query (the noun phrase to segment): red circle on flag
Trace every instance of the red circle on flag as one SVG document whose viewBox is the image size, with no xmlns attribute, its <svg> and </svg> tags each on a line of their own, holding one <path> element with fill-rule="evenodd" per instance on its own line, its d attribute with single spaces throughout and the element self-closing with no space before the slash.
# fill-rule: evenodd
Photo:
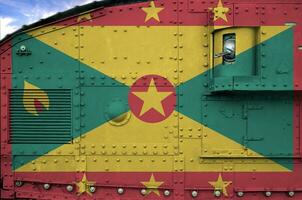
<svg viewBox="0 0 302 200">
<path fill-rule="evenodd" d="M 155 123 L 160 122 L 166 119 L 173 113 L 176 103 L 176 92 L 174 86 L 165 78 L 158 75 L 147 75 L 140 78 L 131 86 L 130 91 L 128 96 L 129 106 L 133 114 L 139 119 L 145 122 L 151 123 Z"/>
</svg>

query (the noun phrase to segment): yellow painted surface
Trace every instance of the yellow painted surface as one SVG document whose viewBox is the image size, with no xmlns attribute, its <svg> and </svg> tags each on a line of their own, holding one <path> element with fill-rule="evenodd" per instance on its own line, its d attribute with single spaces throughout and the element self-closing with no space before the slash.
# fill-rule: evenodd
<svg viewBox="0 0 302 200">
<path fill-rule="evenodd" d="M 146 195 L 151 194 L 149 193 L 154 193 L 158 196 L 160 196 L 160 194 L 158 188 L 165 182 L 160 181 L 156 181 L 154 175 L 152 174 L 149 181 L 145 181 L 141 182 L 145 187 L 147 192 L 146 191 Z"/>
<path fill-rule="evenodd" d="M 90 13 L 85 13 L 87 14 L 84 14 L 78 17 L 77 22 L 79 22 L 83 20 L 92 20 L 92 17 Z"/>
<path fill-rule="evenodd" d="M 289 26 L 264 26 L 260 27 L 218 27 L 222 29 L 219 29 L 213 32 L 214 38 L 213 47 L 214 53 L 222 53 L 223 49 L 222 44 L 223 46 L 223 35 L 233 33 L 237 34 L 236 35 L 236 56 L 237 56 L 247 50 L 261 43 L 290 28 Z M 221 64 L 223 59 L 222 57 L 218 58 L 214 58 L 214 66 Z"/>
<path fill-rule="evenodd" d="M 71 156 L 63 155 L 65 156 L 55 155 L 51 155 L 47 154 L 45 155 L 40 157 L 26 164 L 15 170 L 17 172 L 66 172 L 70 171 L 72 172 L 77 171 L 77 166 L 79 162 L 77 162 L 76 156 L 70 155 Z M 65 148 L 64 147 L 65 145 L 61 147 Z"/>
<path fill-rule="evenodd" d="M 156 86 L 155 87 L 155 83 L 154 79 L 151 79 L 151 81 L 147 91 L 139 92 L 131 92 L 140 99 L 144 101 L 142 108 L 140 112 L 139 116 L 142 116 L 143 115 L 151 109 L 153 108 L 163 116 L 165 116 L 165 112 L 162 103 L 165 99 L 173 94 L 173 92 L 158 92 L 158 90 Z"/>
<path fill-rule="evenodd" d="M 223 180 L 222 176 L 220 175 L 222 174 L 219 174 L 218 179 L 215 181 L 209 181 L 208 183 L 213 186 L 214 190 L 215 191 L 219 190 L 220 192 L 221 190 L 224 196 L 228 196 L 227 189 L 227 187 L 233 182 L 231 181 L 227 181 Z"/>
<path fill-rule="evenodd" d="M 109 123 L 104 124 L 75 139 L 72 144 L 63 145 L 36 160 L 21 167 L 15 171 L 34 171 L 38 172 L 57 171 L 88 171 L 111 172 L 172 172 L 177 169 L 182 169 L 179 163 L 175 163 L 175 158 L 184 157 L 184 170 L 188 172 L 233 171 L 290 171 L 280 165 L 248 149 L 228 138 L 186 117 L 174 112 L 170 117 L 161 123 L 149 124 L 137 119 L 133 114 L 129 121 L 121 126 L 115 126 Z M 156 74 L 166 77 L 176 85 L 180 82 L 184 82 L 211 68 L 211 33 L 209 27 L 198 27 L 194 26 L 180 27 L 134 27 L 55 27 L 50 27 L 32 32 L 39 40 L 80 61 L 105 74 L 129 85 L 141 76 L 148 74 Z M 238 55 L 260 42 L 268 39 L 289 27 L 263 27 L 260 32 L 246 28 L 237 28 L 236 37 L 240 37 L 243 42 L 236 45 Z M 216 36 L 214 52 L 220 52 L 222 48 L 221 36 L 236 29 L 230 29 L 220 29 Z M 214 61 L 215 65 L 220 64 L 223 59 L 219 58 Z M 255 34 L 261 34 L 258 39 L 250 40 Z M 71 155 L 58 155 L 63 152 Z M 256 159 L 248 158 L 249 156 L 256 157 Z M 49 30 L 51 34 L 44 34 Z"/>
<path fill-rule="evenodd" d="M 150 6 L 141 8 L 146 14 L 145 22 L 149 21 L 150 19 L 154 19 L 159 22 L 160 22 L 159 14 L 163 9 L 164 11 L 164 7 L 156 7 L 155 3 L 156 2 L 152 1 L 150 2 Z"/>
<path fill-rule="evenodd" d="M 210 51 L 209 53 L 210 45 L 210 37 L 208 27 L 202 26 L 180 26 L 179 29 L 179 48 L 178 46 L 179 52 L 179 83 L 183 83 L 204 72 L 208 70 L 210 66 Z"/>
<path fill-rule="evenodd" d="M 33 115 L 38 116 L 39 114 L 35 104 L 35 101 L 41 102 L 40 103 L 42 107 L 48 110 L 50 106 L 49 102 L 49 98 L 46 92 L 45 92 L 36 86 L 29 83 L 30 82 L 24 81 L 24 88 L 25 90 L 23 96 L 23 103 L 25 110 Z"/>
<path fill-rule="evenodd" d="M 109 123 L 106 123 L 96 128 L 85 134 L 85 136 L 81 138 L 81 146 L 84 146 L 86 151 L 86 155 L 102 154 L 103 155 L 154 155 L 152 156 L 161 155 L 173 155 L 178 152 L 178 120 L 177 111 L 161 123 L 147 123 L 137 119 L 133 114 L 127 124 L 120 126 L 114 126 Z"/>
<path fill-rule="evenodd" d="M 58 155 L 58 152 L 71 152 L 73 147 L 80 142 L 78 148 L 80 152 L 80 156 L 74 157 L 72 162 L 79 164 L 84 164 L 83 170 L 92 171 L 119 171 L 123 172 L 132 171 L 169 171 L 173 170 L 173 155 L 178 153 L 178 113 L 174 112 L 169 118 L 159 124 L 146 123 L 132 116 L 126 124 L 122 126 L 115 126 L 109 123 L 106 123 L 90 131 L 78 138 L 74 139 L 73 144 L 65 144 L 51 151 L 47 154 L 36 159 L 33 164 L 29 163 L 17 169 L 16 171 L 33 171 L 34 166 L 38 166 L 34 171 L 74 171 L 78 168 L 64 163 L 64 157 L 57 157 L 51 155 Z M 56 158 L 59 162 L 54 162 Z"/>
<path fill-rule="evenodd" d="M 180 82 L 184 82 L 207 70 L 210 63 L 208 51 L 210 36 L 208 28 L 203 26 L 183 26 L 178 28 L 169 26 L 155 27 L 137 26 L 127 27 L 80 27 L 80 45 L 78 42 L 79 33 L 78 27 L 63 27 L 58 26 L 54 27 L 48 27 L 30 32 L 29 34 L 37 37 L 37 39 L 75 59 L 80 59 L 81 62 L 119 81 L 128 85 L 132 85 L 137 79 L 146 74 L 156 74 L 168 78 L 175 86 Z M 203 46 L 207 43 L 207 47 Z"/>
<path fill-rule="evenodd" d="M 214 19 L 213 20 L 215 21 L 219 19 L 223 19 L 224 21 L 228 22 L 227 15 L 230 10 L 228 7 L 224 7 L 224 6 L 221 0 L 219 0 L 218 3 L 218 4 L 214 9 L 213 7 L 212 11 L 214 15 Z"/>
<path fill-rule="evenodd" d="M 178 75 L 177 71 L 178 67 L 178 52 L 177 48 L 178 42 L 177 31 L 178 33 L 177 27 L 160 27 L 133 26 L 129 27 L 80 27 L 80 32 L 81 36 L 80 43 L 81 48 L 80 53 L 80 60 L 85 64 L 123 83 L 130 86 L 139 78 L 147 74 L 154 74 L 166 77 L 173 83 L 176 85 L 178 82 Z"/>
<path fill-rule="evenodd" d="M 92 194 L 89 189 L 89 188 L 95 184 L 95 182 L 89 181 L 86 176 L 86 174 L 84 174 L 81 181 L 77 182 L 76 184 L 78 189 L 77 193 L 79 194 L 77 195 L 80 195 L 84 193 L 86 193 L 91 196 L 92 196 Z"/>
<path fill-rule="evenodd" d="M 104 156 L 100 157 L 96 156 L 87 156 L 87 172 L 173 172 L 173 166 L 174 156 Z"/>
<path fill-rule="evenodd" d="M 83 171 L 92 172 L 173 172 L 173 166 L 174 156 L 102 156 L 98 155 L 90 156 L 77 156 L 73 157 L 69 156 L 53 156 L 45 155 L 37 159 L 33 162 L 26 164 L 14 171 L 19 172 L 74 172 L 78 171 L 85 172 Z"/>
<path fill-rule="evenodd" d="M 189 172 L 200 172 L 241 171 L 290 171 L 278 164 L 250 150 L 246 150 L 243 146 L 224 136 L 206 127 L 202 127 L 202 137 L 193 139 L 180 137 L 178 142 L 177 126 L 174 119 L 177 115 L 176 111 L 173 116 L 164 121 L 163 126 L 147 124 L 133 117 L 124 127 L 116 127 L 107 123 L 87 133 L 81 137 L 80 156 L 52 156 L 58 151 L 65 151 L 70 145 L 64 145 L 37 159 L 33 163 L 29 163 L 15 170 L 19 172 L 24 171 L 38 171 L 42 172 L 53 171 L 74 171 L 79 170 L 83 171 L 116 172 L 172 172 L 183 168 L 175 163 L 175 159 L 182 155 L 184 159 L 184 171 Z M 200 124 L 182 116 L 182 121 L 192 127 L 200 127 Z M 141 134 L 137 134 L 137 130 L 143 130 Z M 249 155 L 253 157 L 248 159 Z M 164 137 L 168 134 L 168 138 Z M 175 127 L 171 124 L 175 124 Z"/>
<path fill-rule="evenodd" d="M 147 74 L 156 74 L 165 77 L 175 85 L 189 80 L 207 70 L 210 66 L 215 66 L 222 63 L 222 58 L 215 58 L 213 64 L 211 45 L 213 27 L 197 26 L 182 26 L 178 27 L 172 26 L 152 26 L 148 27 L 144 26 L 100 26 L 90 27 L 86 26 L 78 27 L 77 26 L 69 27 L 51 26 L 30 32 L 29 34 L 36 36 L 41 41 L 76 59 L 78 59 L 83 63 L 129 86 L 130 86 L 140 77 Z M 237 55 L 291 27 L 288 26 L 272 26 L 270 27 L 252 28 L 240 27 L 235 28 L 223 27 L 215 32 L 214 45 L 214 53 L 222 53 L 222 35 L 236 31 L 237 44 L 236 45 L 236 51 Z"/>
<path fill-rule="evenodd" d="M 260 35 L 261 33 L 260 40 L 258 40 L 258 43 L 264 42 L 265 41 L 271 38 L 271 37 L 276 35 L 288 29 L 293 28 L 290 26 L 261 26 L 260 28 L 261 30 Z"/>
<path fill-rule="evenodd" d="M 242 145 L 207 127 L 203 126 L 187 117 L 182 116 L 181 122 L 189 127 L 193 127 L 194 133 L 201 125 L 202 134 L 202 138 L 188 138 L 180 139 L 180 152 L 184 155 L 185 159 L 185 171 L 191 171 L 195 172 L 200 171 L 247 171 L 290 171 L 279 164 L 276 163 L 269 159 L 264 158 L 263 156 L 249 149 L 245 149 Z M 230 167 L 228 163 L 232 163 Z M 254 158 L 248 158 L 249 156 Z"/>
<path fill-rule="evenodd" d="M 42 28 L 29 32 L 28 34 L 35 37 L 39 40 L 63 53 L 76 59 L 80 58 L 79 57 L 79 30 L 78 26 L 71 26 L 67 27 L 61 26 L 49 26 L 47 27 Z"/>
</svg>

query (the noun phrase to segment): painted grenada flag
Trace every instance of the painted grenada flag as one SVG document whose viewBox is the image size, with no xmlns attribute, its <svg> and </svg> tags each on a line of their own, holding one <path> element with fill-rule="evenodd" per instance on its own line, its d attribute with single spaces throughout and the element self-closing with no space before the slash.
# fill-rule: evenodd
<svg viewBox="0 0 302 200">
<path fill-rule="evenodd" d="M 17 177 L 27 180 L 38 176 L 38 180 L 77 185 L 77 195 L 97 195 L 90 190 L 90 186 L 126 186 L 130 188 L 139 188 L 146 196 L 163 198 L 165 189 L 175 188 L 173 195 L 184 193 L 184 188 L 207 188 L 211 191 L 221 191 L 221 196 L 232 196 L 234 187 L 248 187 L 250 178 L 253 173 L 255 187 L 264 187 L 266 183 L 259 180 L 269 176 L 273 179 L 283 177 L 290 179 L 296 173 L 292 158 L 295 153 L 295 107 L 293 91 L 293 39 L 294 29 L 279 22 L 263 23 L 256 17 L 248 20 L 236 13 L 243 5 L 224 4 L 219 0 L 204 6 L 175 1 L 149 1 L 98 9 L 68 20 L 29 31 L 15 37 L 12 55 L 13 70 L 10 112 L 10 124 L 12 144 L 13 168 Z M 21 56 L 17 53 L 21 46 L 25 46 L 32 55 Z M 228 43 L 234 48 L 225 52 Z M 133 192 L 133 196 L 140 195 Z"/>
</svg>

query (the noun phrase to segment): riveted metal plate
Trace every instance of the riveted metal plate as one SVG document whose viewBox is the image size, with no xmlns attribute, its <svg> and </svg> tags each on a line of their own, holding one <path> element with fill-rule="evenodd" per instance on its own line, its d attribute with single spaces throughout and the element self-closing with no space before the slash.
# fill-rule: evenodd
<svg viewBox="0 0 302 200">
<path fill-rule="evenodd" d="M 248 26 L 258 26 L 260 23 L 261 11 L 261 7 L 260 5 L 252 4 L 234 4 L 234 24 L 238 25 L 237 26 L 241 25 Z"/>
<path fill-rule="evenodd" d="M 153 74 L 161 76 L 176 84 L 178 83 L 178 46 L 177 27 L 147 26 L 80 26 L 80 43 L 81 79 L 81 86 L 116 86 L 125 85 L 130 86 L 138 79 L 144 76 Z M 166 43 L 162 43 L 163 39 Z M 139 36 L 144 35 L 144 37 Z"/>
<path fill-rule="evenodd" d="M 14 37 L 12 88 L 7 84 L 9 69 L 1 71 L 1 162 L 1 177 L 5 190 L 1 190 L 1 198 L 60 199 L 89 198 L 89 185 L 93 183 L 96 190 L 90 197 L 97 199 L 122 199 L 159 198 L 180 200 L 195 199 L 237 199 L 234 195 L 243 193 L 246 199 L 261 199 L 266 191 L 272 191 L 272 199 L 285 199 L 294 191 L 295 198 L 301 199 L 301 159 L 297 159 L 301 154 L 299 130 L 300 110 L 299 100 L 292 98 L 292 81 L 298 90 L 300 83 L 299 62 L 301 41 L 300 14 L 299 0 L 291 0 L 285 3 L 280 0 L 250 1 L 174 0 L 170 1 L 158 0 L 101 8 L 99 2 L 91 3 L 88 10 L 75 16 L 61 20 L 50 26 L 40 27 Z M 11 151 L 9 141 L 8 90 L 22 90 L 29 85 L 43 95 L 42 106 L 45 106 L 45 94 L 51 95 L 49 90 L 67 90 L 71 92 L 72 138 L 65 144 L 52 146 L 48 144 L 13 144 Z M 261 42 L 267 38 L 271 30 L 280 28 L 281 32 L 274 32 L 275 36 L 284 33 L 287 28 L 292 29 L 294 55 L 293 68 L 287 69 L 291 64 L 289 59 L 280 54 L 287 53 L 291 40 L 283 38 L 279 44 L 284 48 L 272 58 L 269 54 L 275 48 L 267 43 L 257 49 L 261 59 L 241 62 L 238 68 L 242 69 L 255 61 L 263 69 L 248 70 L 249 75 L 238 73 L 233 64 L 220 71 L 216 67 L 222 63 L 213 61 L 213 52 L 221 52 L 222 46 L 213 47 L 212 33 L 235 24 L 234 31 L 251 25 L 258 30 L 254 39 Z M 164 94 L 157 96 L 153 94 L 164 92 L 170 93 L 175 91 L 177 100 L 170 115 L 166 115 L 163 100 L 154 103 L 157 97 L 164 98 Z M 236 46 L 244 53 L 259 43 L 245 39 L 251 36 L 243 31 L 244 36 Z M 52 108 L 40 110 L 41 105 L 34 100 L 38 106 L 31 106 L 28 113 L 37 119 Z M 143 116 L 147 108 L 166 117 L 158 121 Z M 23 181 L 22 187 L 13 187 L 16 180 Z M 25 55 L 18 51 L 24 46 L 29 50 Z M 154 92 L 145 103 L 145 93 Z M 52 185 L 50 190 L 43 189 L 44 183 Z M 74 186 L 72 192 L 66 190 L 69 184 Z M 162 77 L 148 80 L 148 75 Z M 220 78 L 211 83 L 212 75 Z M 267 91 L 258 92 L 263 86 Z M 153 9 L 153 13 L 144 12 L 149 9 Z M 66 16 L 58 14 L 55 19 Z M 220 76 L 223 70 L 227 76 Z M 80 187 L 85 190 L 80 195 Z M 254 42 L 250 47 L 247 41 Z M 263 85 L 256 76 L 260 76 Z M 91 7 L 99 7 L 91 11 Z M 135 101 L 129 100 L 135 96 Z"/>
<path fill-rule="evenodd" d="M 128 89 L 124 87 L 82 87 L 81 106 L 81 126 L 82 130 L 81 141 L 81 152 L 86 155 L 172 155 L 178 151 L 178 116 L 176 112 L 170 116 L 165 120 L 159 123 L 148 123 L 143 121 L 135 116 L 130 109 L 128 103 Z M 102 94 L 106 93 L 106 97 Z"/>
<path fill-rule="evenodd" d="M 239 99 L 235 99 L 231 100 L 223 99 L 225 100 L 207 101 L 202 101 L 202 115 L 201 117 L 204 125 L 202 141 L 202 150 L 201 157 L 222 157 L 237 156 L 241 157 L 246 155 L 244 144 L 240 139 L 247 134 L 246 129 L 246 117 L 243 112 L 242 108 L 245 104 L 245 102 Z M 236 133 L 237 141 L 239 144 L 234 143 L 231 141 L 227 144 L 227 140 L 225 140 L 227 136 L 226 133 Z M 224 145 L 221 145 L 221 141 L 225 141 Z M 219 129 L 224 125 L 224 129 Z"/>
<path fill-rule="evenodd" d="M 263 147 L 261 154 L 267 156 L 285 157 L 289 158 L 293 156 L 293 110 L 293 97 L 290 93 L 286 95 L 273 96 L 266 98 L 257 98 L 252 101 L 249 101 L 246 108 L 247 116 L 247 136 L 245 139 L 247 147 L 252 147 L 256 144 Z M 272 120 L 273 122 L 265 121 L 268 119 Z"/>
<path fill-rule="evenodd" d="M 156 172 L 162 172 L 169 171 L 173 169 L 173 163 L 174 159 L 173 156 L 164 156 L 166 157 L 160 156 L 146 155 L 142 156 L 137 154 L 138 155 L 126 155 L 128 156 L 120 155 L 105 155 L 101 156 L 97 155 L 91 156 L 87 156 L 87 171 L 92 172 L 98 171 L 101 172 L 124 172 L 135 171 L 135 173 L 145 173 L 146 171 L 153 172 L 156 166 Z M 124 180 L 116 180 L 115 183 L 116 184 L 120 181 L 120 184 L 124 185 Z M 172 178 L 167 178 L 165 181 L 167 180 L 166 184 L 171 187 L 171 185 L 168 180 Z M 127 183 L 127 187 L 131 186 L 131 182 L 129 186 Z M 172 176 L 172 173 L 167 176 Z M 132 184 L 139 184 L 136 182 Z M 102 183 L 105 180 L 101 180 Z"/>
<path fill-rule="evenodd" d="M 264 24 L 269 25 L 282 25 L 286 23 L 287 22 L 292 21 L 290 22 L 300 21 L 299 14 L 300 13 L 302 8 L 301 3 L 300 4 L 296 3 L 290 3 L 285 5 L 279 4 L 268 4 L 260 6 L 261 18 L 261 22 L 264 26 Z"/>
<path fill-rule="evenodd" d="M 1 45 L 0 54 L 0 69 L 1 69 L 0 73 L 11 73 L 12 67 L 12 53 L 11 44 L 10 42 L 6 42 L 2 47 Z"/>
<path fill-rule="evenodd" d="M 240 157 L 248 155 L 259 157 L 254 153 L 247 151 L 248 148 L 268 157 L 272 156 L 289 158 L 292 157 L 292 142 L 288 142 L 288 140 L 292 140 L 292 135 L 286 135 L 285 132 L 292 133 L 293 129 L 292 119 L 293 115 L 292 108 L 293 107 L 292 100 L 293 96 L 289 95 L 279 96 L 273 95 L 265 97 L 255 95 L 250 99 L 232 100 L 222 99 L 219 101 L 203 101 L 202 103 L 203 113 L 202 120 L 207 128 L 203 129 L 203 145 L 202 155 L 208 156 L 225 157 Z M 238 144 L 234 150 L 226 145 L 222 146 L 218 144 L 214 144 L 217 139 L 214 139 L 213 134 L 218 131 L 219 136 L 232 138 Z M 272 119 L 273 123 L 270 123 L 265 119 Z M 282 150 L 279 148 L 272 148 L 277 145 L 278 147 L 283 146 Z M 268 145 L 273 145 L 268 149 Z"/>
<path fill-rule="evenodd" d="M 197 0 L 193 1 L 187 0 L 188 6 L 188 10 L 189 12 L 198 13 L 203 12 L 207 13 L 209 10 L 209 8 L 213 8 L 216 7 L 217 3 L 218 2 L 212 1 Z"/>
<path fill-rule="evenodd" d="M 13 42 L 15 44 L 12 51 L 13 64 L 12 87 L 12 91 L 19 91 L 17 96 L 20 102 L 13 104 L 19 108 L 10 107 L 20 116 L 27 120 L 28 125 L 22 125 L 28 136 L 24 137 L 18 139 L 18 144 L 12 144 L 14 160 L 13 168 L 18 171 L 44 171 L 48 166 L 52 166 L 50 169 L 54 171 L 63 168 L 62 166 L 71 166 L 75 159 L 71 156 L 79 155 L 79 141 L 73 140 L 80 135 L 80 118 L 80 102 L 79 73 L 78 48 L 77 50 L 78 38 L 74 34 L 78 32 L 78 27 L 56 27 L 48 26 L 46 27 L 22 34 L 15 38 Z M 65 118 L 64 123 L 68 121 L 68 128 L 64 126 L 64 132 L 69 129 L 67 138 L 59 131 L 56 132 L 52 131 L 53 137 L 57 134 L 59 138 L 65 137 L 64 141 L 48 138 L 41 143 L 41 139 L 46 137 L 47 134 L 40 134 L 43 132 L 51 133 L 49 128 L 55 126 L 48 123 L 56 121 L 57 128 L 60 127 L 60 119 Z M 22 45 L 31 51 L 31 55 L 25 56 L 21 56 L 17 54 Z M 30 137 L 34 140 L 38 139 L 40 142 L 27 140 L 30 132 Z M 23 91 L 36 91 L 30 95 Z M 30 124 L 35 124 L 32 129 L 28 129 Z M 11 100 L 17 99 L 12 93 Z M 45 166 L 40 169 L 37 165 Z M 36 134 L 37 137 L 31 137 Z"/>
<path fill-rule="evenodd" d="M 9 107 L 9 92 L 8 92 L 11 87 L 11 75 L 9 74 L 2 74 L 4 73 L 0 74 L 0 80 L 1 84 L 0 89 L 0 106 L 1 125 L 0 134 L 1 132 L 0 141 L 1 147 L 0 151 L 1 155 L 0 156 L 1 162 L 0 166 L 1 170 L 0 174 L 1 182 L 1 197 L 12 198 L 13 198 L 14 192 L 14 178 L 13 173 L 11 169 L 12 163 L 12 156 L 11 158 L 12 150 L 11 146 L 9 143 L 9 122 L 8 124 L 9 115 L 8 111 Z"/>
</svg>

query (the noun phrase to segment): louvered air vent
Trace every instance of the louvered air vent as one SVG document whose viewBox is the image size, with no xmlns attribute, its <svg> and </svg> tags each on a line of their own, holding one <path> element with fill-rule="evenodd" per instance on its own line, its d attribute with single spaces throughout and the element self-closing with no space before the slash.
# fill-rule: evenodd
<svg viewBox="0 0 302 200">
<path fill-rule="evenodd" d="M 11 143 L 29 144 L 33 144 L 37 143 L 42 144 L 56 144 L 69 143 L 71 139 L 71 90 L 43 90 L 27 89 L 25 90 L 10 90 L 10 134 Z"/>
</svg>

